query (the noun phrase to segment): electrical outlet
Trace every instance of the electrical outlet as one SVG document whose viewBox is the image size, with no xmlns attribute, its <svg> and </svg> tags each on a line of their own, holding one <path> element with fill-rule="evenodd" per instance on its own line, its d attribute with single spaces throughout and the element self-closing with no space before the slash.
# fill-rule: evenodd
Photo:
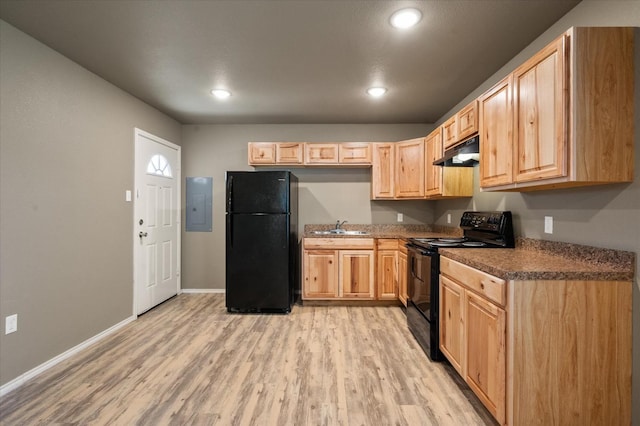
<svg viewBox="0 0 640 426">
<path fill-rule="evenodd" d="M 447 214 L 447 223 L 450 224 L 451 224 L 451 214 Z"/>
<path fill-rule="evenodd" d="M 5 319 L 5 334 L 9 334 L 17 331 L 17 314 L 12 314 L 14 315 L 7 316 Z"/>
<path fill-rule="evenodd" d="M 397 222 L 403 222 L 403 215 L 402 213 L 398 213 L 397 216 Z"/>
<path fill-rule="evenodd" d="M 132 201 L 132 194 L 131 190 L 126 190 L 125 195 L 125 201 L 130 202 Z"/>
<path fill-rule="evenodd" d="M 548 234 L 553 234 L 553 217 L 551 216 L 545 216 L 544 219 L 544 232 Z"/>
</svg>

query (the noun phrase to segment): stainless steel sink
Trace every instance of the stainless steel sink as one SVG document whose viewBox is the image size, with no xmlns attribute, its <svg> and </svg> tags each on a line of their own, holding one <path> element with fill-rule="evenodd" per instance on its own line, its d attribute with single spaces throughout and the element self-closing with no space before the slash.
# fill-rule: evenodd
<svg viewBox="0 0 640 426">
<path fill-rule="evenodd" d="M 350 230 L 336 229 L 332 229 L 334 230 L 322 231 L 313 231 L 310 233 L 317 235 L 369 235 L 369 232 L 363 231 Z"/>
</svg>

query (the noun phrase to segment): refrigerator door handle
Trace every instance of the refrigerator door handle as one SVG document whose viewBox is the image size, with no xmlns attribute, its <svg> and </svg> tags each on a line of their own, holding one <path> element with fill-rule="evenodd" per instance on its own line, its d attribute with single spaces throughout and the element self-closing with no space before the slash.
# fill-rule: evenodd
<svg viewBox="0 0 640 426">
<path fill-rule="evenodd" d="M 227 212 L 231 213 L 232 212 L 232 208 L 233 188 L 233 177 L 234 176 L 230 175 L 227 181 Z"/>
<path fill-rule="evenodd" d="M 227 217 L 227 233 L 228 246 L 233 249 L 233 214 L 228 214 Z"/>
</svg>

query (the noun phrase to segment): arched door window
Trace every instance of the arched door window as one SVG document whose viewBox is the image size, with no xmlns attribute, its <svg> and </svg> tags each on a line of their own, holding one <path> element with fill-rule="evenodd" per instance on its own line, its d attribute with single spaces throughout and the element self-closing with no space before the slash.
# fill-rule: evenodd
<svg viewBox="0 0 640 426">
<path fill-rule="evenodd" d="M 171 178 L 173 177 L 171 167 L 167 159 L 163 155 L 159 154 L 152 155 L 152 157 L 147 166 L 147 174 Z"/>
</svg>

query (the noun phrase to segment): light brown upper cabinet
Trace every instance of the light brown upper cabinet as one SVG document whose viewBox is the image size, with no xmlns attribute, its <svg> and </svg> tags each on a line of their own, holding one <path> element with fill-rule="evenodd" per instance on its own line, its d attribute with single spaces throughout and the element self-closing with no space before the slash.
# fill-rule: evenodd
<svg viewBox="0 0 640 426">
<path fill-rule="evenodd" d="M 512 162 L 513 151 L 512 146 L 512 116 L 511 91 L 511 76 L 508 76 L 483 95 L 479 101 L 480 118 L 479 122 L 480 140 L 480 187 L 487 187 L 508 184 L 512 182 L 513 169 Z"/>
<path fill-rule="evenodd" d="M 567 124 L 568 100 L 564 89 L 567 85 L 565 68 L 566 64 L 565 55 L 568 36 L 564 35 L 547 46 L 513 72 L 514 126 L 514 182 L 523 182 L 565 176 L 567 172 L 567 150 L 565 133 Z"/>
<path fill-rule="evenodd" d="M 434 166 L 433 162 L 441 158 L 443 154 L 442 141 L 442 132 L 443 128 L 439 127 L 431 133 L 425 138 L 425 194 L 427 199 L 455 198 L 462 197 L 471 197 L 473 194 L 473 167 L 450 167 Z"/>
<path fill-rule="evenodd" d="M 340 143 L 338 151 L 339 161 L 340 164 L 344 164 L 363 165 L 368 166 L 372 164 L 372 152 L 370 143 L 361 142 L 349 142 L 345 143 Z"/>
<path fill-rule="evenodd" d="M 303 165 L 303 157 L 304 143 L 300 142 L 289 142 L 285 143 L 275 142 L 250 142 L 248 145 L 248 161 L 249 165 Z"/>
<path fill-rule="evenodd" d="M 366 142 L 322 143 L 288 142 L 249 142 L 248 147 L 248 165 L 259 166 L 276 165 L 334 167 L 338 166 L 353 167 L 367 167 L 372 165 L 372 148 L 370 143 Z"/>
<path fill-rule="evenodd" d="M 401 142 L 395 143 L 396 151 L 395 182 L 395 197 L 404 199 L 419 198 L 424 198 L 425 194 L 425 161 L 424 138 L 418 138 Z"/>
<path fill-rule="evenodd" d="M 307 143 L 305 146 L 305 164 L 309 165 L 338 164 L 338 156 L 339 144 L 335 143 Z"/>
<path fill-rule="evenodd" d="M 261 165 L 268 164 L 275 164 L 276 160 L 276 144 L 271 142 L 250 142 L 248 145 L 248 162 L 250 165 L 255 164 Z"/>
<path fill-rule="evenodd" d="M 395 195 L 394 186 L 395 178 L 394 174 L 395 166 L 395 143 L 372 143 L 372 161 L 371 184 L 371 199 L 393 199 Z"/>
<path fill-rule="evenodd" d="M 442 185 L 442 173 L 443 167 L 433 165 L 433 162 L 441 158 L 443 154 L 442 129 L 442 126 L 436 129 L 425 138 L 425 195 L 428 197 L 441 195 Z"/>
<path fill-rule="evenodd" d="M 444 122 L 441 127 L 442 129 L 442 135 L 444 150 L 456 144 L 459 140 L 457 133 L 456 114 Z"/>
<path fill-rule="evenodd" d="M 481 188 L 499 190 L 533 190 L 632 181 L 634 163 L 633 116 L 633 28 L 600 28 L 574 27 L 539 52 L 481 98 L 480 105 L 481 161 Z"/>
<path fill-rule="evenodd" d="M 478 101 L 475 100 L 463 108 L 456 114 L 457 140 L 460 142 L 478 132 Z"/>
<path fill-rule="evenodd" d="M 303 159 L 304 143 L 276 143 L 276 164 L 303 164 Z"/>
</svg>

